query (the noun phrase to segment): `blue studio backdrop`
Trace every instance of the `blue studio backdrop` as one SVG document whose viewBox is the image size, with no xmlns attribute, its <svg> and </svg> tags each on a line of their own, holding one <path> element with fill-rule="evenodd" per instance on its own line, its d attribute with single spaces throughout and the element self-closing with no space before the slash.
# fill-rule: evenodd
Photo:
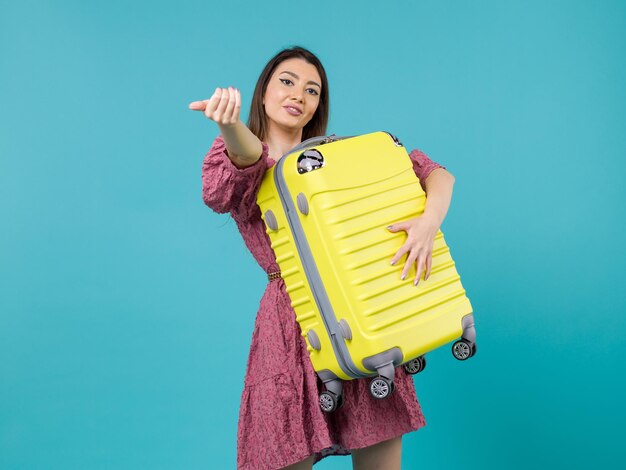
<svg viewBox="0 0 626 470">
<path fill-rule="evenodd" d="M 452 205 L 442 227 L 476 313 L 479 353 L 464 364 L 453 359 L 447 346 L 430 354 L 428 369 L 413 379 L 428 426 L 403 438 L 403 469 L 616 468 L 626 457 L 623 441 L 625 370 L 621 356 L 626 330 L 624 186 L 621 182 L 626 165 L 626 3 L 621 1 L 494 1 L 300 2 L 98 1 L 0 1 L 0 465 L 1 469 L 178 469 L 235 468 L 237 417 L 254 318 L 267 278 L 246 249 L 232 219 L 209 210 L 201 201 L 201 161 L 218 132 L 217 125 L 187 108 L 190 101 L 208 98 L 216 87 L 237 86 L 242 92 L 244 121 L 256 79 L 266 61 L 281 48 L 299 44 L 317 53 L 329 73 L 331 100 L 330 134 L 351 135 L 388 129 L 409 148 L 420 148 L 456 176 Z M 315 466 L 324 469 L 351 469 L 349 458 L 332 457 Z"/>
</svg>

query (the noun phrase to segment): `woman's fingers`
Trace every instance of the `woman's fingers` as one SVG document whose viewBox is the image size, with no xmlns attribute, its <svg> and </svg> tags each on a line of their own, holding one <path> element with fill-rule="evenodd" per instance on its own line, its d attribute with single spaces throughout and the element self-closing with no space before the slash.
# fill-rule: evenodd
<svg viewBox="0 0 626 470">
<path fill-rule="evenodd" d="M 424 270 L 424 261 L 425 261 L 423 256 L 418 256 L 417 259 L 417 271 L 416 276 L 413 284 L 417 286 L 421 278 L 421 276 Z"/>
<path fill-rule="evenodd" d="M 239 90 L 229 86 L 229 88 L 216 88 L 214 93 L 208 100 L 196 101 L 190 103 L 188 108 L 195 110 L 204 111 L 205 116 L 219 124 L 226 125 L 236 124 L 239 120 L 241 104 L 241 98 Z"/>
<path fill-rule="evenodd" d="M 236 95 L 235 112 L 235 116 L 236 122 L 238 122 L 240 118 L 241 100 L 241 95 L 240 91 L 236 88 Z"/>
<path fill-rule="evenodd" d="M 433 252 L 429 253 L 426 259 L 426 263 L 425 264 L 426 268 L 426 272 L 424 280 L 427 280 L 429 277 L 431 272 L 432 264 L 432 253 Z"/>
<path fill-rule="evenodd" d="M 404 266 L 401 276 L 402 280 L 406 279 L 411 268 L 415 262 L 417 258 L 417 254 L 415 251 L 411 251 Z"/>
<path fill-rule="evenodd" d="M 216 89 L 213 95 L 208 99 L 198 101 L 194 101 L 189 104 L 189 108 L 193 110 L 206 111 L 211 102 L 216 96 L 219 96 L 218 92 L 219 88 L 216 88 Z"/>
<path fill-rule="evenodd" d="M 209 100 L 209 102 L 206 107 L 205 112 L 206 117 L 217 122 L 218 122 L 219 116 L 220 106 L 222 101 L 223 95 L 223 90 L 220 88 L 216 88 L 215 92 Z"/>
<path fill-rule="evenodd" d="M 418 285 L 423 273 L 425 281 L 430 276 L 432 264 L 432 256 L 433 240 L 434 234 L 431 236 L 427 231 L 426 234 L 420 225 L 420 218 L 412 219 L 411 220 L 393 224 L 386 228 L 391 232 L 405 231 L 408 236 L 406 241 L 394 256 L 391 261 L 392 266 L 407 253 L 409 253 L 401 274 L 401 279 L 405 280 L 414 265 L 416 266 L 416 276 L 413 284 Z"/>
<path fill-rule="evenodd" d="M 204 111 L 209 100 L 204 100 L 200 101 L 195 101 L 190 103 L 189 106 L 190 109 L 195 110 Z"/>
<path fill-rule="evenodd" d="M 391 261 L 391 265 L 395 265 L 405 253 L 407 253 L 411 248 L 408 242 L 405 243 L 392 259 Z M 407 227 L 405 226 L 405 222 L 401 222 L 387 226 L 387 228 L 391 233 L 395 233 L 401 231 L 406 231 Z"/>
<path fill-rule="evenodd" d="M 391 261 L 391 265 L 395 265 L 410 249 L 410 245 L 406 243 L 405 243 L 395 255 L 392 259 Z"/>
<path fill-rule="evenodd" d="M 396 254 L 393 259 L 391 265 L 395 264 L 396 261 L 404 256 L 408 251 L 409 254 L 404 265 L 401 275 L 402 280 L 406 279 L 413 266 L 416 266 L 416 276 L 414 282 L 417 286 L 422 275 L 425 274 L 424 280 L 428 279 L 431 270 L 432 262 L 432 254 L 425 251 L 413 248 L 409 244 L 405 244 Z"/>
<path fill-rule="evenodd" d="M 221 89 L 219 100 L 217 107 L 215 111 L 212 119 L 217 123 L 221 124 L 224 122 L 222 121 L 228 102 L 229 98 L 229 94 L 227 89 Z"/>
<path fill-rule="evenodd" d="M 228 101 L 224 112 L 223 119 L 223 123 L 228 124 L 233 124 L 233 112 L 235 107 L 236 101 L 236 95 L 235 90 L 230 87 L 228 88 L 229 96 Z"/>
<path fill-rule="evenodd" d="M 215 113 L 217 109 L 220 102 L 222 92 L 220 88 L 216 88 L 215 92 L 209 100 L 205 110 L 205 116 L 210 119 L 214 120 Z"/>
</svg>

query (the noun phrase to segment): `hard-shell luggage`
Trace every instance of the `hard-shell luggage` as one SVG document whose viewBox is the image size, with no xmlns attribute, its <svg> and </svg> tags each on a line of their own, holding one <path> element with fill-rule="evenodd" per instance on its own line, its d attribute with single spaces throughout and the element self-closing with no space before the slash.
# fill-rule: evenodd
<svg viewBox="0 0 626 470">
<path fill-rule="evenodd" d="M 320 394 L 320 407 L 329 413 L 342 404 L 342 380 L 373 376 L 369 390 L 375 398 L 384 398 L 393 392 L 394 368 L 402 364 L 407 372 L 416 373 L 424 369 L 426 353 L 460 337 L 452 347 L 453 355 L 461 361 L 471 357 L 476 351 L 473 311 L 440 230 L 434 240 L 431 276 L 414 286 L 415 266 L 404 281 L 400 279 L 406 257 L 393 266 L 389 263 L 406 239 L 406 232 L 390 233 L 386 227 L 394 223 L 417 217 L 424 212 L 425 196 L 406 150 L 394 136 L 384 131 L 352 137 L 320 137 L 307 140 L 282 157 L 264 176 L 257 198 L 285 285 L 308 348 L 314 369 L 325 385 L 326 390 Z"/>
</svg>

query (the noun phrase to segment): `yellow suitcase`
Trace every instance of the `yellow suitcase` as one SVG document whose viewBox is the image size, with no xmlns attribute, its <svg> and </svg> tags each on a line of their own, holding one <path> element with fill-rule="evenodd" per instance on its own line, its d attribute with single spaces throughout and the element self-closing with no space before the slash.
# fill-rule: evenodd
<svg viewBox="0 0 626 470">
<path fill-rule="evenodd" d="M 435 237 L 430 278 L 414 287 L 415 267 L 405 280 L 400 279 L 404 261 L 391 266 L 389 262 L 405 241 L 406 232 L 392 233 L 385 228 L 390 224 L 419 216 L 424 210 L 425 196 L 406 150 L 394 136 L 385 131 L 351 137 L 318 137 L 307 140 L 282 157 L 264 176 L 257 199 L 297 320 L 305 337 L 314 369 L 325 385 L 325 391 L 320 394 L 320 406 L 328 413 L 342 405 L 342 381 L 371 376 L 370 393 L 381 400 L 393 392 L 394 368 L 402 364 L 408 373 L 417 373 L 425 367 L 424 354 L 460 337 L 452 347 L 453 356 L 462 361 L 470 357 L 476 352 L 475 332 L 472 308 L 441 232 Z"/>
</svg>

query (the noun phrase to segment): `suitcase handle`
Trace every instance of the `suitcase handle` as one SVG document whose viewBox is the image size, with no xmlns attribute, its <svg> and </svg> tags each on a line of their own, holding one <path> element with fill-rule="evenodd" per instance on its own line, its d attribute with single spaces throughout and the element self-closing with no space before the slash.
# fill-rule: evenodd
<svg viewBox="0 0 626 470">
<path fill-rule="evenodd" d="M 337 136 L 333 134 L 329 136 L 320 136 L 312 137 L 302 142 L 292 149 L 288 151 L 285 155 L 287 155 L 308 147 L 315 146 L 320 144 L 324 144 L 353 137 L 355 136 Z"/>
<path fill-rule="evenodd" d="M 328 136 L 318 136 L 312 137 L 302 142 L 287 152 L 284 156 L 295 152 L 301 150 L 305 148 L 337 141 L 357 136 L 338 136 L 335 134 Z M 396 136 L 390 133 L 391 132 L 383 131 L 389 135 L 397 146 L 402 146 L 402 143 L 398 140 Z"/>
</svg>

